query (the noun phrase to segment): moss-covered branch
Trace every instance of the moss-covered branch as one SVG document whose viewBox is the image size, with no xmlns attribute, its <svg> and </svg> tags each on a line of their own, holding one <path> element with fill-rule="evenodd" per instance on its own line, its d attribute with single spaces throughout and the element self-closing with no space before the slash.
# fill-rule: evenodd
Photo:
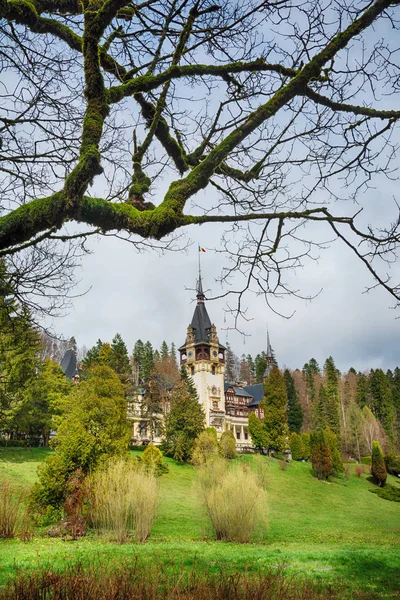
<svg viewBox="0 0 400 600">
<path fill-rule="evenodd" d="M 337 102 L 331 100 L 307 87 L 304 91 L 304 95 L 306 96 L 318 104 L 326 106 L 336 112 L 345 112 L 357 115 L 361 115 L 372 118 L 387 119 L 396 120 L 400 118 L 400 110 L 382 110 L 374 108 L 360 106 Z"/>
<path fill-rule="evenodd" d="M 226 65 L 208 65 L 204 64 L 186 65 L 179 66 L 174 65 L 159 74 L 153 75 L 149 74 L 136 77 L 119 86 L 113 86 L 108 90 L 109 100 L 110 104 L 118 102 L 125 97 L 130 96 L 138 92 L 148 92 L 154 90 L 168 81 L 188 77 L 199 77 L 211 75 L 223 78 L 228 75 L 234 73 L 265 72 L 275 72 L 286 77 L 293 77 L 299 72 L 278 64 L 269 64 L 262 58 L 254 61 L 244 62 L 230 63 Z"/>
</svg>

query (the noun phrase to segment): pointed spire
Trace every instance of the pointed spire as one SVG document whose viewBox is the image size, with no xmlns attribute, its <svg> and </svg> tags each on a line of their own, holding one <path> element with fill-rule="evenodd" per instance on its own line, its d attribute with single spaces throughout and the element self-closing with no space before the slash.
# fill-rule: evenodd
<svg viewBox="0 0 400 600">
<path fill-rule="evenodd" d="M 266 350 L 267 357 L 273 357 L 272 349 L 271 347 L 269 335 L 269 331 L 267 327 L 267 352 Z"/>
<path fill-rule="evenodd" d="M 201 273 L 200 268 L 199 271 L 199 277 L 197 283 L 197 304 L 203 304 L 205 299 L 202 282 Z"/>
</svg>

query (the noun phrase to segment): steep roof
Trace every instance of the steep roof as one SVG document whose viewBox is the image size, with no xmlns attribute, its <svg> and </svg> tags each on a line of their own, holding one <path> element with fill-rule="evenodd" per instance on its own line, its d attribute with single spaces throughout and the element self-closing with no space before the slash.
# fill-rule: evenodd
<svg viewBox="0 0 400 600">
<path fill-rule="evenodd" d="M 263 385 L 264 384 L 260 383 L 258 384 L 250 385 L 245 387 L 244 389 L 252 396 L 253 400 L 246 405 L 249 407 L 254 407 L 259 405 L 262 400 L 264 395 L 264 390 Z"/>
<path fill-rule="evenodd" d="M 248 398 L 252 398 L 252 396 L 246 389 L 239 386 L 233 385 L 234 384 L 225 383 L 225 393 L 228 389 L 232 388 L 234 392 L 235 396 L 245 397 Z"/>
<path fill-rule="evenodd" d="M 191 323 L 194 330 L 195 339 L 195 343 L 209 343 L 209 333 L 212 324 L 206 309 L 204 303 L 198 303 L 196 306 Z"/>
<path fill-rule="evenodd" d="M 72 379 L 76 375 L 78 374 L 76 355 L 75 351 L 72 348 L 66 351 L 60 364 L 61 368 L 68 379 Z"/>
</svg>

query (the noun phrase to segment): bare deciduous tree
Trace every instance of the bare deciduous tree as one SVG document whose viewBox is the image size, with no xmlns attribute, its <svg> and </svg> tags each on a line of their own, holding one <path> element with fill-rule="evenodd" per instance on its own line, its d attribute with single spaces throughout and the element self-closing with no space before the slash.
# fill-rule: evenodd
<svg viewBox="0 0 400 600">
<path fill-rule="evenodd" d="M 1 177 L 0 252 L 9 253 L 48 240 L 99 234 L 127 235 L 136 244 L 162 240 L 189 224 L 226 223 L 228 228 L 222 244 L 232 262 L 223 274 L 226 281 L 237 270 L 245 276 L 243 289 L 237 291 L 239 310 L 243 291 L 252 286 L 267 296 L 299 292 L 285 283 L 285 270 L 298 267 L 330 238 L 342 240 L 371 273 L 375 284 L 383 286 L 398 302 L 400 286 L 386 275 L 386 263 L 395 259 L 399 241 L 399 215 L 395 209 L 386 225 L 375 227 L 364 222 L 361 213 L 364 192 L 376 181 L 395 176 L 397 144 L 396 129 L 399 119 L 400 66 L 398 43 L 400 0 L 343 0 L 333 3 L 320 0 L 233 0 L 220 6 L 206 0 L 145 0 L 136 4 L 126 0 L 32 0 L 1 0 L 1 70 L 9 74 L 3 88 L 0 161 Z M 58 232 L 69 220 L 80 225 L 76 233 Z M 321 238 L 321 225 L 329 232 Z"/>
</svg>

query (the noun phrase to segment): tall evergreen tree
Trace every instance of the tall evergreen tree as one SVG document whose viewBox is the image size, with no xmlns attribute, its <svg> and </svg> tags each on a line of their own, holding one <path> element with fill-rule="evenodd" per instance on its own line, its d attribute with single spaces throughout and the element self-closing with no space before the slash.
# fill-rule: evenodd
<svg viewBox="0 0 400 600">
<path fill-rule="evenodd" d="M 303 423 L 303 410 L 299 402 L 297 392 L 295 386 L 294 378 L 287 368 L 284 372 L 284 377 L 285 381 L 288 405 L 287 406 L 287 414 L 289 431 L 299 434 Z"/>
<path fill-rule="evenodd" d="M 318 396 L 315 397 L 312 407 L 312 427 L 313 431 L 322 431 L 327 427 L 326 408 L 327 400 L 326 389 L 325 385 L 321 384 L 319 389 Z"/>
<path fill-rule="evenodd" d="M 368 404 L 370 395 L 369 380 L 367 376 L 363 373 L 359 373 L 358 376 L 356 391 L 356 399 L 357 403 L 361 409 Z"/>
<path fill-rule="evenodd" d="M 181 369 L 181 382 L 176 385 L 173 390 L 171 396 L 171 407 L 165 419 L 165 425 L 163 443 L 163 447 L 165 454 L 181 462 L 186 462 L 191 458 L 195 441 L 199 434 L 204 430 L 205 424 L 205 416 L 204 411 L 199 402 L 196 389 L 192 379 L 188 376 L 185 368 Z"/>
<path fill-rule="evenodd" d="M 169 349 L 167 344 L 165 340 L 163 340 L 160 350 L 160 356 L 161 360 L 164 360 L 168 358 L 169 354 Z"/>
<path fill-rule="evenodd" d="M 371 410 L 379 420 L 381 423 L 385 432 L 391 441 L 393 441 L 394 437 L 395 411 L 390 387 L 386 375 L 382 369 L 371 370 L 369 381 L 370 382 L 371 402 Z"/>
<path fill-rule="evenodd" d="M 311 433 L 310 437 L 311 455 L 311 460 L 314 472 L 318 478 L 318 479 L 327 480 L 332 473 L 333 468 L 333 464 L 329 441 L 325 430 L 320 430 Z"/>
<path fill-rule="evenodd" d="M 261 353 L 256 356 L 254 361 L 255 377 L 256 380 L 255 383 L 263 383 L 265 370 L 267 365 L 266 362 L 267 357 L 265 351 L 262 351 Z"/>
<path fill-rule="evenodd" d="M 288 428 L 286 406 L 287 408 L 287 398 L 285 381 L 283 376 L 279 369 L 274 366 L 266 380 L 264 386 L 264 397 L 262 403 L 262 407 L 264 411 L 264 417 L 263 421 L 265 430 L 267 435 L 267 444 L 268 450 L 282 451 L 288 446 Z"/>
<path fill-rule="evenodd" d="M 27 310 L 20 306 L 16 299 L 13 288 L 8 276 L 4 263 L 0 261 L 0 426 L 3 431 L 9 431 L 15 415 L 24 399 L 27 388 L 35 378 L 37 369 L 39 365 L 38 357 L 39 349 L 39 336 L 37 330 L 32 326 L 31 316 Z"/>
<path fill-rule="evenodd" d="M 82 362 L 83 369 L 88 369 L 98 364 L 99 364 L 99 357 L 100 351 L 103 345 L 103 344 L 100 338 L 92 348 L 88 350 L 85 358 Z"/>
<path fill-rule="evenodd" d="M 171 346 L 170 355 L 176 365 L 177 363 L 177 358 L 176 351 L 176 347 L 174 342 L 172 342 Z"/>
<path fill-rule="evenodd" d="M 313 413 L 315 408 L 315 404 L 317 399 L 316 390 L 317 390 L 315 381 L 317 376 L 319 375 L 320 371 L 317 361 L 313 358 L 311 358 L 308 363 L 305 363 L 302 370 L 302 374 L 303 380 L 305 387 L 305 404 L 308 415 L 311 413 L 311 420 L 313 420 Z"/>
<path fill-rule="evenodd" d="M 131 374 L 131 370 L 128 352 L 126 345 L 119 333 L 117 333 L 114 337 L 111 344 L 111 353 L 110 357 L 109 364 L 118 375 L 122 383 L 125 383 Z"/>
<path fill-rule="evenodd" d="M 335 365 L 333 358 L 329 357 L 325 362 L 324 367 L 324 373 L 326 384 L 326 406 L 325 410 L 326 420 L 326 424 L 335 435 L 340 436 L 339 387 L 339 376 L 340 374 Z"/>
</svg>

